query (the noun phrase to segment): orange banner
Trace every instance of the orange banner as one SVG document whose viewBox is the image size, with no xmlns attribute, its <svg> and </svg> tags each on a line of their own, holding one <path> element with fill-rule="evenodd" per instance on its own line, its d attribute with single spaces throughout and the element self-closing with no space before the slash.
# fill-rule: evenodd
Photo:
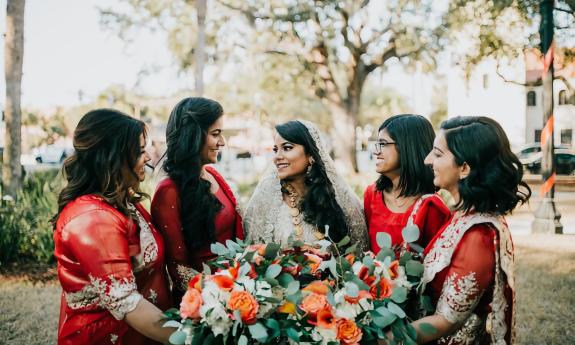
<svg viewBox="0 0 575 345">
<path fill-rule="evenodd" d="M 555 184 L 555 179 L 556 175 L 554 172 L 543 184 L 540 189 L 540 193 L 541 197 L 543 197 L 552 189 L 554 184 Z"/>
<path fill-rule="evenodd" d="M 543 147 L 546 145 L 547 141 L 551 136 L 553 132 L 554 124 L 554 118 L 553 113 L 549 118 L 544 128 L 541 133 L 541 146 Z"/>
</svg>

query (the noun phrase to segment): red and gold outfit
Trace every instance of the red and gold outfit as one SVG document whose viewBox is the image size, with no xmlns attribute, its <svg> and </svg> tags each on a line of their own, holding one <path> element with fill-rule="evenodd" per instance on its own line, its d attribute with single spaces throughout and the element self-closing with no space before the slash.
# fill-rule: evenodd
<svg viewBox="0 0 575 345">
<path fill-rule="evenodd" d="M 84 195 L 67 204 L 58 217 L 54 234 L 55 248 L 55 255 L 58 265 L 58 277 L 63 289 L 58 334 L 58 345 L 89 344 L 157 344 L 129 327 L 123 320 L 126 314 L 134 310 L 143 297 L 163 311 L 172 305 L 164 263 L 164 246 L 162 238 L 152 225 L 150 216 L 140 204 L 128 206 L 135 215 L 135 221 L 127 217 L 97 195 Z"/>
<path fill-rule="evenodd" d="M 181 222 L 181 207 L 179 190 L 175 182 L 167 177 L 158 184 L 152 201 L 151 212 L 154 223 L 163 236 L 166 243 L 168 272 L 174 284 L 172 292 L 174 303 L 178 306 L 187 288 L 188 281 L 196 274 L 203 271 L 203 263 L 216 257 L 211 251 L 209 244 L 197 250 L 192 251 L 187 248 L 184 239 L 183 228 Z M 212 175 L 218 183 L 219 188 L 215 195 L 223 207 L 216 215 L 215 222 L 216 241 L 221 243 L 238 238 L 244 239 L 242 221 L 233 192 L 220 174 L 213 168 L 206 166 L 206 171 Z"/>
<path fill-rule="evenodd" d="M 382 192 L 377 190 L 375 183 L 367 187 L 364 194 L 364 211 L 367 221 L 370 240 L 370 250 L 377 254 L 380 250 L 376 237 L 378 232 L 387 232 L 392 237 L 392 246 L 397 246 L 403 244 L 402 230 L 405 226 L 411 223 L 417 225 L 420 230 L 420 235 L 418 243 L 421 247 L 425 247 L 448 220 L 450 216 L 450 211 L 439 196 L 435 194 L 424 195 L 415 202 L 403 213 L 395 213 L 390 210 L 384 202 Z"/>
<path fill-rule="evenodd" d="M 460 324 L 460 328 L 452 334 L 438 340 L 436 344 L 513 344 L 514 305 L 513 246 L 508 228 L 503 218 L 484 214 L 470 213 L 456 219 L 452 218 L 450 222 L 438 233 L 425 250 L 423 283 L 427 284 L 426 292 L 431 298 L 436 309 L 435 313 L 444 317 L 451 323 Z"/>
</svg>

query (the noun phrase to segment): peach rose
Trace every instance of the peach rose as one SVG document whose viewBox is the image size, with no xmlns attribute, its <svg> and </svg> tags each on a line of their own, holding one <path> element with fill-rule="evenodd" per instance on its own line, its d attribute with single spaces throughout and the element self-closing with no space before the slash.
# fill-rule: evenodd
<svg viewBox="0 0 575 345">
<path fill-rule="evenodd" d="M 320 310 L 327 309 L 331 308 L 329 304 L 326 296 L 321 294 L 315 293 L 311 293 L 303 298 L 299 306 L 302 310 L 308 314 L 310 314 L 311 318 L 315 318 L 315 317 Z"/>
<path fill-rule="evenodd" d="M 247 251 L 254 252 L 258 252 L 256 253 L 262 256 L 266 255 L 265 254 L 266 246 L 265 244 L 251 244 L 247 249 Z"/>
<path fill-rule="evenodd" d="M 259 310 L 259 304 L 255 299 L 249 292 L 243 291 L 233 291 L 228 302 L 227 307 L 232 310 L 238 310 L 240 313 L 242 322 L 249 325 L 254 324 L 257 320 L 256 316 Z"/>
<path fill-rule="evenodd" d="M 345 319 L 341 319 L 337 321 L 337 334 L 336 338 L 340 340 L 340 344 L 346 344 L 350 345 L 354 344 L 359 344 L 362 338 L 362 329 L 358 328 L 354 321 Z"/>
<path fill-rule="evenodd" d="M 183 318 L 198 319 L 200 318 L 200 308 L 203 302 L 200 292 L 197 290 L 192 288 L 187 290 L 187 291 L 184 295 L 180 304 L 180 314 Z"/>
<path fill-rule="evenodd" d="M 311 283 L 301 290 L 304 291 L 325 295 L 329 292 L 329 288 L 328 287 L 324 282 L 317 280 Z"/>
<path fill-rule="evenodd" d="M 393 287 L 391 281 L 388 280 L 384 278 L 381 278 L 379 282 L 375 284 L 370 287 L 370 292 L 373 298 L 379 300 L 386 299 L 384 298 L 389 298 L 392 294 L 392 289 Z"/>
</svg>

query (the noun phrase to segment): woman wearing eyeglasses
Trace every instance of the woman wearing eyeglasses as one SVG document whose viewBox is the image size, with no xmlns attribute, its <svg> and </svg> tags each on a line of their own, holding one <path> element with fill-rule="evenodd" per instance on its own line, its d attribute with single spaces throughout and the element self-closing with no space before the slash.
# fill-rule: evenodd
<svg viewBox="0 0 575 345">
<path fill-rule="evenodd" d="M 423 163 L 427 154 L 432 148 L 435 134 L 429 121 L 424 116 L 404 114 L 390 117 L 379 127 L 377 141 L 374 145 L 374 154 L 376 158 L 376 171 L 381 175 L 375 182 L 367 187 L 364 193 L 364 210 L 368 226 L 371 249 L 375 254 L 381 251 L 376 239 L 379 232 L 384 232 L 390 234 L 392 241 L 392 245 L 398 255 L 402 247 L 408 249 L 403 241 L 402 230 L 409 225 L 416 225 L 419 231 L 419 240 L 408 248 L 412 251 L 420 252 L 449 218 L 450 212 L 440 197 L 436 193 L 436 188 L 433 183 L 433 171 Z"/>
</svg>

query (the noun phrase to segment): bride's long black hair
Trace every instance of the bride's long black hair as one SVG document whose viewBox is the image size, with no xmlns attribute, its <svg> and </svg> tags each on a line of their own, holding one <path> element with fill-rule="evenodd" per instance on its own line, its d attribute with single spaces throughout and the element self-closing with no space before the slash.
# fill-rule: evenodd
<svg viewBox="0 0 575 345">
<path fill-rule="evenodd" d="M 342 209 L 336 200 L 334 189 L 328 177 L 324 163 L 320 155 L 319 150 L 305 125 L 298 121 L 290 121 L 283 124 L 277 125 L 275 128 L 279 135 L 286 140 L 292 143 L 302 145 L 306 154 L 311 155 L 314 161 L 310 171 L 305 175 L 305 183 L 307 191 L 301 203 L 301 208 L 306 222 L 316 226 L 320 232 L 325 233 L 324 226 L 329 224 L 329 234 L 332 240 L 338 242 L 350 233 L 347 226 L 345 216 Z"/>
<path fill-rule="evenodd" d="M 201 152 L 205 144 L 208 128 L 223 115 L 223 109 L 219 103 L 213 100 L 197 97 L 183 99 L 175 106 L 170 115 L 167 126 L 166 135 L 167 145 L 166 158 L 163 164 L 163 169 L 178 187 L 181 206 L 181 220 L 185 242 L 188 249 L 195 249 L 200 248 L 216 241 L 215 230 L 215 216 L 222 206 L 218 200 L 210 191 L 210 183 L 200 177 L 202 167 Z"/>
</svg>

